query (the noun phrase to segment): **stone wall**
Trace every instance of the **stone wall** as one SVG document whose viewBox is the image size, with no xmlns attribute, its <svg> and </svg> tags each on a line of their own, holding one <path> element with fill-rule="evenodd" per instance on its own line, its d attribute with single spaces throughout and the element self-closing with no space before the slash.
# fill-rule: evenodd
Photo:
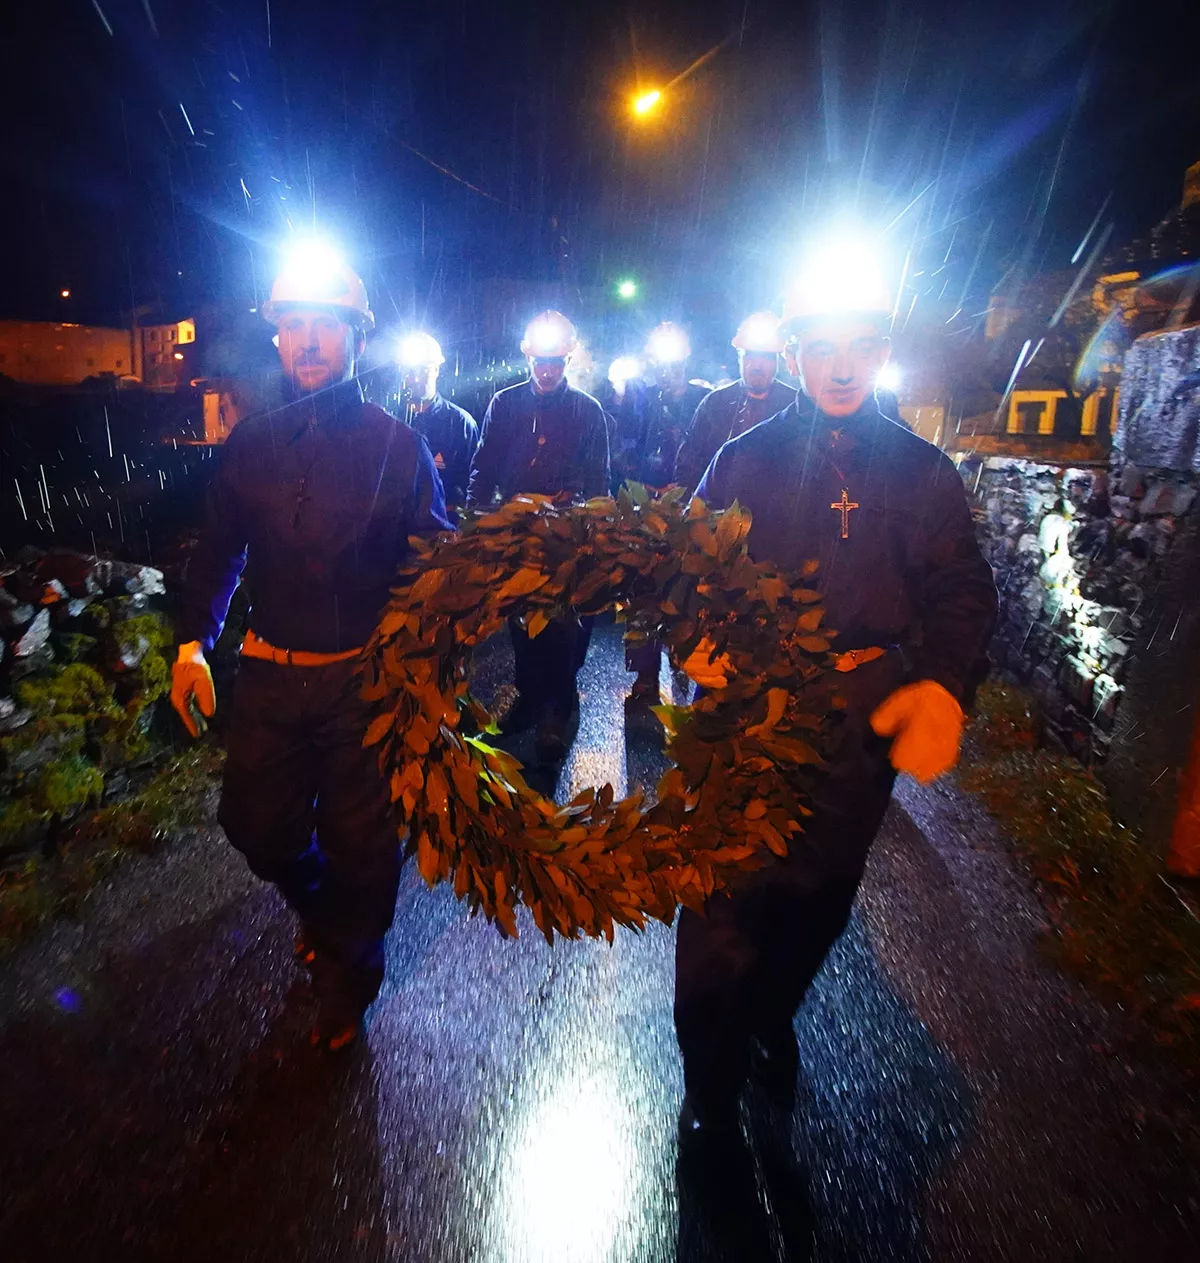
<svg viewBox="0 0 1200 1263">
<path fill-rule="evenodd" d="M 153 568 L 61 551 L 28 550 L 0 565 L 0 867 L 16 863 L 45 845 L 82 811 L 122 793 L 137 768 L 152 765 L 165 753 L 168 738 L 154 731 L 155 712 L 169 685 L 170 624 L 158 607 L 165 595 L 163 573 Z"/>
<path fill-rule="evenodd" d="M 992 653 L 997 671 L 1028 686 L 1039 702 L 1047 737 L 1103 773 L 1127 818 L 1154 819 L 1156 834 L 1169 825 L 1180 767 L 1186 754 L 1200 673 L 1200 475 L 1133 465 L 1066 467 L 993 456 L 981 465 L 973 484 L 985 551 L 995 570 L 1001 595 L 1001 618 Z"/>
<path fill-rule="evenodd" d="M 996 572 L 1003 610 L 992 652 L 998 671 L 1027 685 L 1039 701 L 1047 736 L 1101 772 L 1121 819 L 1137 825 L 1153 843 L 1165 844 L 1176 808 L 1179 782 L 1200 705 L 1200 325 L 1140 337 L 1126 355 L 1111 462 L 1078 466 L 980 453 L 971 475 L 984 546 Z"/>
</svg>

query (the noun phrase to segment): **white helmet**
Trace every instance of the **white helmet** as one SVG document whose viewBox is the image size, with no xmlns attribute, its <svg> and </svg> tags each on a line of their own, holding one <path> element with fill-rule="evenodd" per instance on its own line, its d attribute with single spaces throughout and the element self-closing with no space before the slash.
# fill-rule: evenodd
<svg viewBox="0 0 1200 1263">
<path fill-rule="evenodd" d="M 649 335 L 645 350 L 647 357 L 656 364 L 681 363 L 689 358 L 691 352 L 690 341 L 686 330 L 676 322 L 667 321 L 659 324 Z"/>
<path fill-rule="evenodd" d="M 375 323 L 363 282 L 336 250 L 321 242 L 305 242 L 294 247 L 274 281 L 269 300 L 262 306 L 262 314 L 268 322 L 278 325 L 285 311 L 295 307 L 330 307 L 343 314 L 347 322 L 364 331 L 374 329 Z"/>
<path fill-rule="evenodd" d="M 782 326 L 785 336 L 792 336 L 805 324 L 828 317 L 858 317 L 888 323 L 892 317 L 896 297 L 894 288 L 889 288 L 881 265 L 868 245 L 834 239 L 814 255 L 785 297 Z"/>
<path fill-rule="evenodd" d="M 780 319 L 774 313 L 767 311 L 759 311 L 745 318 L 739 326 L 731 343 L 732 347 L 743 352 L 767 354 L 783 352 L 785 346 L 780 331 Z"/>
<path fill-rule="evenodd" d="M 420 368 L 439 367 L 445 363 L 445 357 L 437 340 L 425 331 L 417 331 L 404 336 L 400 343 L 397 356 L 398 363 L 405 368 Z"/>
<path fill-rule="evenodd" d="M 578 347 L 578 338 L 574 326 L 561 312 L 548 310 L 543 312 L 530 323 L 520 345 L 521 355 L 536 358 L 556 358 L 569 356 Z"/>
</svg>

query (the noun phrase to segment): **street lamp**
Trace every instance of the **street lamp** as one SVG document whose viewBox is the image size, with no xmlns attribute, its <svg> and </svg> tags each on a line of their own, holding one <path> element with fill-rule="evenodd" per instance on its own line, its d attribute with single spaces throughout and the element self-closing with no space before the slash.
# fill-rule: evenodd
<svg viewBox="0 0 1200 1263">
<path fill-rule="evenodd" d="M 632 110 L 636 117 L 643 118 L 649 115 L 658 105 L 663 97 L 660 89 L 652 89 L 634 96 L 632 103 Z"/>
<path fill-rule="evenodd" d="M 71 292 L 69 288 L 63 288 L 60 292 L 60 297 L 63 299 L 69 299 L 71 295 Z"/>
</svg>

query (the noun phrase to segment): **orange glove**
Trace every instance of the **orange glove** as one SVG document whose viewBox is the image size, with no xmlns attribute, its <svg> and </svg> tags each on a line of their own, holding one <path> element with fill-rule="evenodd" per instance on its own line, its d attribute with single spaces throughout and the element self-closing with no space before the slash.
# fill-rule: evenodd
<svg viewBox="0 0 1200 1263">
<path fill-rule="evenodd" d="M 212 676 L 199 641 L 180 645 L 178 656 L 172 671 L 171 703 L 192 737 L 198 737 L 205 726 L 204 721 L 215 713 L 215 694 Z"/>
<path fill-rule="evenodd" d="M 705 636 L 682 665 L 683 672 L 704 690 L 711 691 L 725 688 L 735 673 L 731 659 L 724 653 L 714 659 L 715 644 Z"/>
<path fill-rule="evenodd" d="M 934 681 L 926 679 L 901 687 L 884 700 L 871 716 L 872 729 L 880 736 L 894 738 L 890 752 L 891 763 L 898 772 L 907 773 L 923 784 L 929 783 L 957 764 L 965 717 L 958 702 L 943 686 Z"/>
</svg>

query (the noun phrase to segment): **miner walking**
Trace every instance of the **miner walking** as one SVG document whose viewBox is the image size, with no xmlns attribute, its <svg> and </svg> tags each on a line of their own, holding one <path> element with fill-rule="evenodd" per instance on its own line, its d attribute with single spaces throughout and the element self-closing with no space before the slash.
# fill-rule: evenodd
<svg viewBox="0 0 1200 1263">
<path fill-rule="evenodd" d="M 384 978 L 383 939 L 392 921 L 402 858 L 388 793 L 373 749 L 362 748 L 370 714 L 360 695 L 357 664 L 409 549 L 409 535 L 448 530 L 442 489 L 432 455 L 420 435 L 363 398 L 354 370 L 373 320 L 362 281 L 338 258 L 316 247 L 299 250 L 276 279 L 262 314 L 277 327 L 285 404 L 239 423 L 225 445 L 208 498 L 205 522 L 184 583 L 171 700 L 193 736 L 216 705 L 206 654 L 221 632 L 233 592 L 244 570 L 251 603 L 226 737 L 227 757 L 218 816 L 227 836 L 259 878 L 275 883 L 300 919 L 297 954 L 310 964 L 320 1014 L 313 1041 L 334 1050 L 352 1041 Z"/>
<path fill-rule="evenodd" d="M 462 407 L 443 397 L 438 385 L 441 368 L 445 361 L 441 346 L 433 336 L 422 330 L 404 336 L 400 344 L 399 359 L 402 376 L 402 397 L 406 406 L 404 420 L 427 441 L 441 479 L 447 503 L 459 507 L 464 506 L 471 464 L 478 441 L 478 427 L 473 417 Z"/>
<path fill-rule="evenodd" d="M 476 508 L 523 493 L 588 498 L 606 495 L 609 489 L 609 455 L 607 423 L 597 400 L 567 384 L 567 366 L 577 345 L 577 333 L 569 320 L 557 311 L 545 311 L 529 325 L 520 347 L 531 368 L 529 380 L 497 392 L 488 406 L 470 475 L 468 505 Z M 510 620 L 518 700 L 501 725 L 506 734 L 536 726 L 535 751 L 541 764 L 561 763 L 568 750 L 570 728 L 578 709 L 576 675 L 583 662 L 590 637 L 590 621 L 571 618 L 553 620 L 532 640 L 519 620 Z"/>
<path fill-rule="evenodd" d="M 633 468 L 628 476 L 658 491 L 677 481 L 676 456 L 683 436 L 691 425 L 700 405 L 709 393 L 708 386 L 687 379 L 687 366 L 691 353 L 690 340 L 685 329 L 670 320 L 655 326 L 648 337 L 645 352 L 653 377 L 653 384 L 642 411 L 640 435 L 634 444 Z M 662 645 L 657 639 L 626 646 L 626 669 L 636 674 L 628 700 L 637 707 L 659 702 L 659 679 Z"/>
<path fill-rule="evenodd" d="M 796 397 L 796 390 L 777 380 L 780 356 L 784 349 L 779 318 L 770 312 L 757 312 L 746 318 L 737 330 L 730 345 L 738 352 L 739 378 L 735 383 L 715 389 L 705 396 L 696 409 L 678 450 L 675 467 L 675 482 L 694 491 L 707 467 L 722 445 L 785 409 Z"/>
<path fill-rule="evenodd" d="M 801 834 L 792 841 L 789 856 L 737 881 L 731 893 L 713 895 L 703 916 L 684 909 L 677 934 L 675 1022 L 684 1063 L 686 1094 L 680 1134 L 732 1134 L 740 1091 L 752 1071 L 769 1095 L 784 1105 L 792 1100 L 799 1059 L 792 1019 L 833 943 L 847 924 L 871 842 L 879 828 L 898 771 L 929 781 L 955 764 L 964 712 L 982 675 L 997 604 L 991 571 L 980 554 L 962 480 L 945 454 L 879 413 L 874 394 L 875 377 L 889 355 L 890 296 L 880 284 L 871 293 L 824 287 L 813 277 L 790 300 L 784 323 L 789 359 L 804 392 L 780 413 L 722 446 L 701 481 L 696 495 L 718 509 L 737 502 L 754 516 L 747 544 L 754 559 L 796 571 L 813 558 L 833 641 L 845 709 L 833 724 L 827 761 Z M 723 688 L 733 667 L 704 644 L 686 667 L 705 688 Z"/>
</svg>

